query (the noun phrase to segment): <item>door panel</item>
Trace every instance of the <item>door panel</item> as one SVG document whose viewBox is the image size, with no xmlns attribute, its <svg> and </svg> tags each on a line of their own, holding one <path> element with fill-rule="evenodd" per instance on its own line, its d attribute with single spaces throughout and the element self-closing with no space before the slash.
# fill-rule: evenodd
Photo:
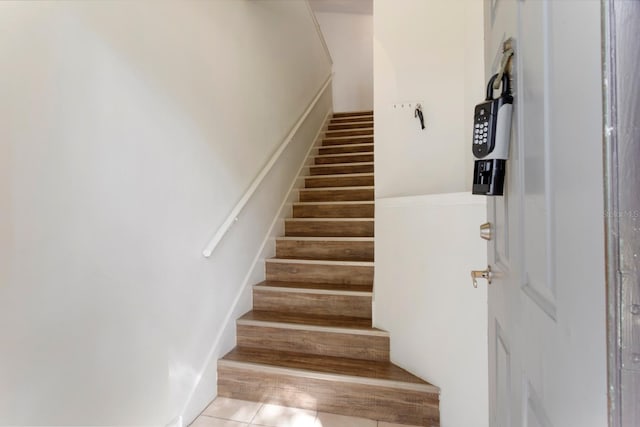
<svg viewBox="0 0 640 427">
<path fill-rule="evenodd" d="M 507 38 L 512 38 L 515 50 L 512 73 L 514 104 L 510 157 L 508 162 L 504 197 L 494 197 L 488 204 L 488 216 L 494 230 L 493 239 L 489 241 L 489 261 L 494 277 L 489 289 L 489 320 L 490 422 L 490 426 L 582 427 L 605 426 L 607 415 L 606 388 L 606 358 L 602 168 L 602 130 L 599 2 L 594 0 L 486 0 L 485 5 L 485 61 L 488 66 L 486 80 L 497 71 L 496 53 Z"/>
</svg>

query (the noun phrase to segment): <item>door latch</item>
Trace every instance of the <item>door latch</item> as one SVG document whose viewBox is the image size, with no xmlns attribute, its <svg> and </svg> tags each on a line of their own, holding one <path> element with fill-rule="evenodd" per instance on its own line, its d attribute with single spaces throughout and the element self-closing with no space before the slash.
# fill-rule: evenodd
<svg viewBox="0 0 640 427">
<path fill-rule="evenodd" d="M 478 287 L 477 279 L 486 279 L 489 286 L 492 282 L 492 275 L 490 266 L 488 266 L 486 270 L 472 270 L 471 272 L 471 276 L 474 288 Z"/>
</svg>

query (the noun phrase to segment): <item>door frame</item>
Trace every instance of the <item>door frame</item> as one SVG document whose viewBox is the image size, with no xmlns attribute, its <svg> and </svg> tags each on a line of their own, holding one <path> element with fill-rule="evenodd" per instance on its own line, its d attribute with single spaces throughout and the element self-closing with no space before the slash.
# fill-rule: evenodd
<svg viewBox="0 0 640 427">
<path fill-rule="evenodd" d="M 634 226 L 640 223 L 640 201 L 634 196 L 640 188 L 640 174 L 630 173 L 636 168 L 635 159 L 640 158 L 640 147 L 634 141 L 640 140 L 640 126 L 634 126 L 629 113 L 640 108 L 640 86 L 633 81 L 640 67 L 640 60 L 634 59 L 640 47 L 640 41 L 628 35 L 640 32 L 640 6 L 624 0 L 601 0 L 602 14 L 603 129 L 604 179 L 605 214 L 604 218 L 606 254 L 607 324 L 609 427 L 629 427 L 640 421 L 640 410 L 634 407 L 634 402 L 640 401 L 640 366 L 634 369 L 628 366 L 635 362 L 640 365 L 639 361 L 633 360 L 634 349 L 639 343 L 627 342 L 628 337 L 640 337 L 640 323 L 628 319 L 640 315 L 640 289 L 636 284 L 640 283 L 640 270 L 633 256 L 640 251 L 640 244 L 629 237 L 635 233 Z"/>
</svg>

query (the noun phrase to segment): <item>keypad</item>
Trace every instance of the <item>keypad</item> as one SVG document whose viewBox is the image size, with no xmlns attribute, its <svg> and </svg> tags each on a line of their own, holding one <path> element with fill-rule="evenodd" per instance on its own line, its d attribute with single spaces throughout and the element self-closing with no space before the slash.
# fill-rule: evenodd
<svg viewBox="0 0 640 427">
<path fill-rule="evenodd" d="M 476 123 L 474 126 L 474 144 L 486 144 L 488 140 L 488 136 L 489 124 L 488 122 L 483 122 L 481 123 Z"/>
</svg>

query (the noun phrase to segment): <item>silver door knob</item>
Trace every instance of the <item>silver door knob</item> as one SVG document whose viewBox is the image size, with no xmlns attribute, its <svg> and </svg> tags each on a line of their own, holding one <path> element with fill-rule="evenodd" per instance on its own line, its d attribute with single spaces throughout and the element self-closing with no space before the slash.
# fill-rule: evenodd
<svg viewBox="0 0 640 427">
<path fill-rule="evenodd" d="M 490 222 L 488 222 L 480 225 L 480 237 L 485 240 L 491 240 L 492 236 L 492 226 Z"/>
<path fill-rule="evenodd" d="M 490 266 L 488 266 L 486 270 L 472 270 L 471 272 L 471 276 L 474 288 L 478 287 L 477 279 L 486 279 L 488 284 L 490 285 L 492 281 L 492 275 Z"/>
</svg>

